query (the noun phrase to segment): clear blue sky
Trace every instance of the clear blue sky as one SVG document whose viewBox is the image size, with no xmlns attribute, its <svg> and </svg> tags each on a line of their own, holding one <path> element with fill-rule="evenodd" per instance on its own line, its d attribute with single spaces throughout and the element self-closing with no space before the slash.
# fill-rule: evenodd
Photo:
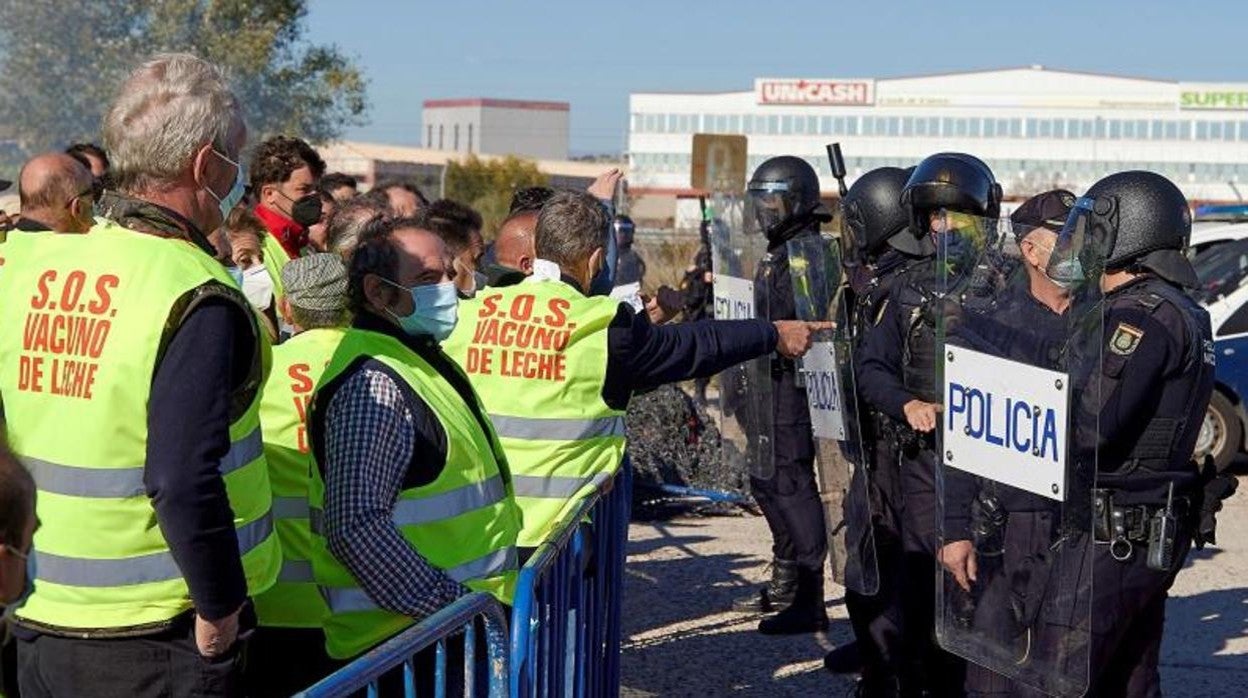
<svg viewBox="0 0 1248 698">
<path fill-rule="evenodd" d="M 634 91 L 723 91 L 752 89 L 754 77 L 880 77 L 1039 64 L 1046 67 L 1181 80 L 1248 80 L 1248 3 L 1229 0 L 1207 2 L 1102 0 L 1018 2 L 888 0 L 787 2 L 676 0 L 603 3 L 560 0 L 498 1 L 311 0 L 308 38 L 318 43 L 333 43 L 357 59 L 370 81 L 370 124 L 348 132 L 352 139 L 419 144 L 422 101 L 433 98 L 490 97 L 563 100 L 571 103 L 571 146 L 574 154 L 618 152 L 625 148 L 628 95 Z"/>
</svg>

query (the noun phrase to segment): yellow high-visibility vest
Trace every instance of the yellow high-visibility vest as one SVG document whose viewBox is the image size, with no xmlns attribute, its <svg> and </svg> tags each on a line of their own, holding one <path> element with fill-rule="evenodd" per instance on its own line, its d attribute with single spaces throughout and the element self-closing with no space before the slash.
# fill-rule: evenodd
<svg viewBox="0 0 1248 698">
<path fill-rule="evenodd" d="M 163 623 L 193 607 L 185 580 L 170 551 L 144 487 L 150 385 L 165 344 L 190 310 L 206 297 L 225 298 L 254 316 L 222 266 L 189 242 L 138 233 L 101 220 L 89 234 L 10 236 L 0 254 L 21 261 L 0 267 L 0 341 L 0 386 L 11 449 L 34 476 L 38 492 L 37 511 L 41 525 L 34 538 L 37 571 L 33 594 L 16 615 L 32 624 L 73 630 L 125 628 Z M 249 592 L 256 595 L 274 584 L 281 556 L 272 522 L 270 486 L 263 453 L 258 411 L 267 346 L 257 343 L 256 396 L 247 404 L 237 405 L 229 431 L 231 446 L 219 463 L 231 507 Z M 252 332 L 260 342 L 253 317 Z"/>
<path fill-rule="evenodd" d="M 518 545 L 533 548 L 544 541 L 563 509 L 587 495 L 595 478 L 615 473 L 622 461 L 625 449 L 624 412 L 608 406 L 602 396 L 608 355 L 607 344 L 608 326 L 619 311 L 620 302 L 606 297 L 587 297 L 565 282 L 532 278 L 510 287 L 484 289 L 476 298 L 459 303 L 459 324 L 442 346 L 464 368 L 489 413 L 508 460 L 524 526 Z"/>
<path fill-rule="evenodd" d="M 309 495 L 311 460 L 311 448 L 307 433 L 307 415 L 314 390 L 343 337 L 345 328 L 320 328 L 302 332 L 273 349 L 273 368 L 263 393 L 260 412 L 265 454 L 272 486 L 274 523 L 282 548 L 282 564 L 277 583 L 254 600 L 260 625 L 270 627 L 320 628 L 328 609 L 315 584 L 311 565 L 312 537 L 309 521 Z"/>
<path fill-rule="evenodd" d="M 322 377 L 313 400 L 312 437 L 316 440 L 318 411 L 327 407 L 322 392 L 351 367 L 367 357 L 379 361 L 402 379 L 437 417 L 446 434 L 447 456 L 443 470 L 433 482 L 399 492 L 392 519 L 405 540 L 431 564 L 473 590 L 488 592 L 510 605 L 517 576 L 516 538 L 520 528 L 519 514 L 508 481 L 506 462 L 497 455 L 479 421 L 454 388 L 421 357 L 393 337 L 372 331 L 349 329 Z M 310 497 L 314 539 L 312 560 L 314 576 L 331 611 L 324 624 L 329 655 L 336 658 L 352 658 L 414 623 L 416 619 L 379 608 L 363 590 L 349 570 L 331 554 L 322 524 L 325 496 L 324 467 L 315 448 Z"/>
</svg>

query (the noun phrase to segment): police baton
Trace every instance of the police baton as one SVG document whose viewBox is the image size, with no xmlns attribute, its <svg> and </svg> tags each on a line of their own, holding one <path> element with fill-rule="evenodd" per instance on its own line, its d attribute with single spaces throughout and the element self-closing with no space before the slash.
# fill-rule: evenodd
<svg viewBox="0 0 1248 698">
<path fill-rule="evenodd" d="M 842 154 L 839 143 L 827 144 L 826 149 L 833 177 L 837 180 L 840 198 L 844 198 L 848 191 L 848 189 L 845 183 L 846 170 Z"/>
</svg>

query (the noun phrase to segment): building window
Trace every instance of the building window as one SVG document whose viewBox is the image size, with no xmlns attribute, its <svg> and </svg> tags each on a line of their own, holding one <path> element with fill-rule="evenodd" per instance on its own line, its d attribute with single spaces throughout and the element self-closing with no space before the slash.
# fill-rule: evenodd
<svg viewBox="0 0 1248 698">
<path fill-rule="evenodd" d="M 1179 122 L 1175 121 L 1166 121 L 1164 131 L 1166 140 L 1177 140 L 1180 136 Z"/>
<path fill-rule="evenodd" d="M 470 123 L 467 128 L 467 152 L 472 153 L 473 151 L 473 135 L 474 125 Z"/>
<path fill-rule="evenodd" d="M 438 149 L 443 151 L 444 147 L 444 125 L 438 125 Z"/>
<path fill-rule="evenodd" d="M 997 119 L 985 119 L 983 127 L 983 136 L 986 138 L 995 138 L 997 135 L 996 131 Z"/>
<path fill-rule="evenodd" d="M 433 148 L 433 129 L 432 125 L 427 125 L 426 129 L 427 129 L 426 135 L 425 146 L 427 148 Z"/>
<path fill-rule="evenodd" d="M 900 120 L 896 117 L 890 117 L 888 120 L 888 135 L 892 137 L 897 137 L 903 135 L 902 126 Z"/>
<path fill-rule="evenodd" d="M 916 129 L 916 120 L 912 117 L 903 117 L 900 122 L 901 128 L 901 135 L 906 136 L 911 136 L 920 135 Z M 925 126 L 925 121 L 921 119 L 917 120 L 924 123 Z"/>
<path fill-rule="evenodd" d="M 780 120 L 778 116 L 770 116 L 767 120 L 767 127 L 765 132 L 771 135 L 775 135 L 779 133 L 779 122 Z"/>
<path fill-rule="evenodd" d="M 970 137 L 975 138 L 979 138 L 981 135 L 981 130 L 982 120 L 977 118 L 968 119 L 968 132 Z"/>
<path fill-rule="evenodd" d="M 780 133 L 784 135 L 789 135 L 793 133 L 793 117 L 787 115 L 780 118 Z"/>
<path fill-rule="evenodd" d="M 458 123 L 453 126 L 453 150 L 459 152 L 459 134 L 460 132 Z"/>
</svg>

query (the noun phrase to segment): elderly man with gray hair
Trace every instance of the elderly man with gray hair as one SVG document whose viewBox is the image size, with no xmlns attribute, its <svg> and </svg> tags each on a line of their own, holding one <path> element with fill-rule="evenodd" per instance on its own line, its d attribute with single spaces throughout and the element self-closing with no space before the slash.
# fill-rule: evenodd
<svg viewBox="0 0 1248 698">
<path fill-rule="evenodd" d="M 242 640 L 256 624 L 251 598 L 273 585 L 281 562 L 258 415 L 260 388 L 264 383 L 258 327 L 245 298 L 217 259 L 208 238 L 243 195 L 243 179 L 238 160 L 247 135 L 240 104 L 216 66 L 188 54 L 164 54 L 139 65 L 123 83 L 104 120 L 104 142 L 112 157 L 115 189 L 100 208 L 107 218 L 84 235 L 26 236 L 8 240 L 5 254 L 22 257 L 0 277 L 0 324 L 31 331 L 0 333 L 0 366 L 27 366 L 29 371 L 0 371 L 0 392 L 12 451 L 34 476 L 41 527 L 34 537 L 35 590 L 15 615 L 22 695 L 240 696 Z M 70 323 L 90 333 L 90 342 L 59 342 L 38 328 Z"/>
</svg>

